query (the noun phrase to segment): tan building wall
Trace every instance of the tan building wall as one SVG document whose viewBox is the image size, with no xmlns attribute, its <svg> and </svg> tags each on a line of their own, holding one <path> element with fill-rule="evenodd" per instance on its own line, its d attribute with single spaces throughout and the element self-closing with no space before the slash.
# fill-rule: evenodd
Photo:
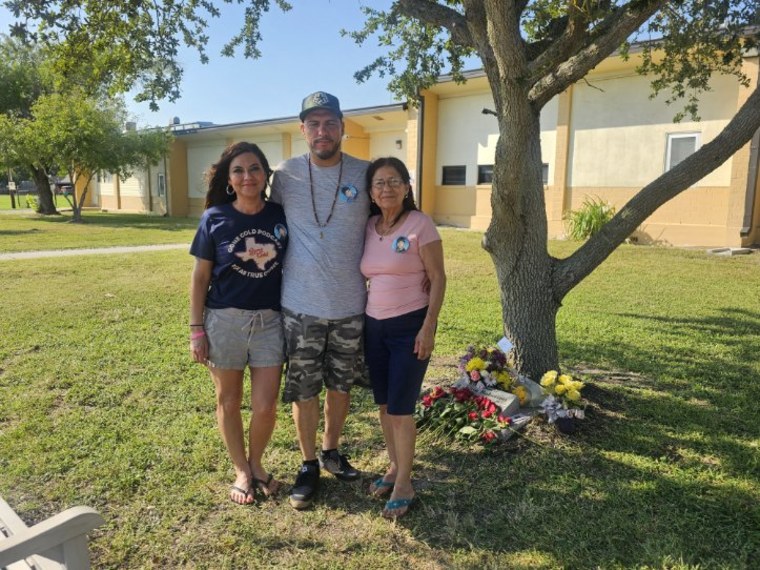
<svg viewBox="0 0 760 570">
<path fill-rule="evenodd" d="M 421 163 L 420 167 L 421 179 L 419 186 L 420 199 L 419 206 L 421 210 L 429 215 L 434 216 L 436 211 L 436 202 L 438 197 L 436 176 L 438 147 L 439 105 L 439 96 L 429 91 L 423 91 L 422 96 L 422 103 L 421 116 L 417 119 L 422 121 L 421 129 L 418 124 L 417 132 L 421 133 L 422 141 L 418 141 L 417 148 L 421 148 Z"/>
<path fill-rule="evenodd" d="M 169 155 L 167 179 L 168 190 L 169 212 L 171 216 L 189 216 L 190 204 L 188 195 L 187 162 L 187 153 L 185 141 L 176 138 L 172 143 Z"/>
<path fill-rule="evenodd" d="M 564 218 L 570 210 L 579 208 L 588 197 L 599 197 L 619 209 L 642 188 L 666 171 L 669 139 L 685 136 L 696 137 L 697 148 L 713 139 L 724 127 L 751 92 L 731 77 L 717 76 L 712 83 L 713 90 L 701 98 L 700 109 L 701 121 L 672 122 L 676 109 L 668 106 L 660 99 L 649 100 L 649 80 L 638 76 L 633 69 L 635 62 L 606 61 L 583 82 L 575 85 L 554 99 L 541 114 L 542 159 L 548 172 L 545 194 L 549 238 L 562 238 L 566 232 Z M 482 230 L 487 228 L 491 217 L 489 184 L 477 185 L 477 166 L 492 162 L 498 129 L 493 116 L 489 124 L 477 118 L 477 111 L 488 102 L 491 94 L 486 83 L 458 91 L 453 85 L 436 85 L 424 100 L 438 103 L 437 122 L 439 126 L 433 217 L 441 223 Z M 740 234 L 751 204 L 747 202 L 747 184 L 751 150 L 749 144 L 721 166 L 658 210 L 638 228 L 634 235 L 640 242 L 700 246 L 738 246 L 758 242 L 757 215 L 760 206 L 755 205 L 752 229 L 743 240 Z M 466 165 L 466 184 L 459 186 L 441 186 L 441 172 L 445 165 Z M 757 79 L 757 57 L 746 61 L 745 71 L 755 85 Z"/>
<path fill-rule="evenodd" d="M 731 77 L 717 77 L 700 102 L 701 121 L 671 122 L 676 109 L 649 98 L 650 82 L 634 73 L 635 60 L 608 59 L 586 78 L 547 104 L 541 114 L 541 143 L 545 180 L 545 198 L 549 237 L 560 238 L 566 234 L 565 216 L 591 196 L 601 198 L 619 209 L 644 186 L 662 174 L 667 167 L 669 139 L 694 136 L 698 147 L 707 143 L 720 132 L 751 92 Z M 496 118 L 484 111 L 494 108 L 489 86 L 481 72 L 473 72 L 463 86 L 447 80 L 422 93 L 420 109 L 397 105 L 346 111 L 343 151 L 363 159 L 394 155 L 405 160 L 412 176 L 419 207 L 440 223 L 485 231 L 491 220 L 491 184 L 479 182 L 479 169 L 493 164 L 498 134 Z M 758 161 L 759 150 L 753 154 L 749 144 L 721 166 L 653 214 L 633 234 L 640 242 L 700 246 L 744 245 L 760 242 L 760 182 L 752 177 L 751 161 Z M 230 142 L 245 140 L 259 144 L 274 168 L 282 160 L 308 152 L 296 118 L 216 126 L 178 125 L 165 172 L 167 195 L 165 203 L 153 204 L 154 190 L 135 194 L 115 183 L 111 194 L 103 185 L 100 197 L 102 208 L 164 210 L 176 216 L 201 215 L 205 193 L 205 172 Z M 442 184 L 443 166 L 465 166 L 465 181 L 457 186 Z M 755 85 L 758 77 L 758 57 L 746 60 L 745 71 Z M 132 197 L 143 196 L 143 204 Z"/>
</svg>

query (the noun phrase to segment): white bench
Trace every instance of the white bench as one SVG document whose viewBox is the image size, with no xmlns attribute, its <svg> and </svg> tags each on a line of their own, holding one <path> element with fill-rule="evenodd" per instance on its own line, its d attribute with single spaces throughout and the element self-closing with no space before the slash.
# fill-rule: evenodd
<svg viewBox="0 0 760 570">
<path fill-rule="evenodd" d="M 57 570 L 66 569 L 70 570 L 89 569 L 89 558 L 87 533 L 105 522 L 98 512 L 88 507 L 74 507 L 47 519 L 29 528 L 6 502 L 0 497 L 0 569 L 15 570 Z"/>
</svg>

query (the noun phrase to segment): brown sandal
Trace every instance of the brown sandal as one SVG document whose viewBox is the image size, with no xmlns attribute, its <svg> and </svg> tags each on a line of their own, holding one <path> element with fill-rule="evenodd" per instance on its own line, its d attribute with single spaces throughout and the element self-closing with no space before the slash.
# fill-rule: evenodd
<svg viewBox="0 0 760 570">
<path fill-rule="evenodd" d="M 280 488 L 281 484 L 279 481 L 274 480 L 273 476 L 270 472 L 266 480 L 252 478 L 252 489 L 262 494 L 266 498 L 276 495 Z"/>
</svg>

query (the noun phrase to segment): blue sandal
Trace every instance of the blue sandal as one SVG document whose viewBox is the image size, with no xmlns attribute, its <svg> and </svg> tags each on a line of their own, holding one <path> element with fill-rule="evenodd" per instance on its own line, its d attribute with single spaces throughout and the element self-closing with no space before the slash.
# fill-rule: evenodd
<svg viewBox="0 0 760 570">
<path fill-rule="evenodd" d="M 393 489 L 395 482 L 391 481 L 386 481 L 381 477 L 372 483 L 369 491 L 370 495 L 377 497 L 381 497 L 385 495 Z"/>
<path fill-rule="evenodd" d="M 402 517 L 407 514 L 410 509 L 416 504 L 416 496 L 411 498 L 406 498 L 391 500 L 387 501 L 382 514 L 384 518 L 395 519 Z M 398 514 L 393 515 L 388 512 L 399 509 L 406 509 Z"/>
</svg>

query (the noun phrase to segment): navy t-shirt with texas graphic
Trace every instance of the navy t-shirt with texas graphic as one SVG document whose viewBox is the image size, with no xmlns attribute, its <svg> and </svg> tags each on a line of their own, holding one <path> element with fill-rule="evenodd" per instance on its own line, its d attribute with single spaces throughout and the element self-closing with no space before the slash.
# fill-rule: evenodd
<svg viewBox="0 0 760 570">
<path fill-rule="evenodd" d="M 257 214 L 249 215 L 237 211 L 231 203 L 209 208 L 202 215 L 197 232 L 190 248 L 190 253 L 198 258 L 213 261 L 213 271 L 205 305 L 211 309 L 234 308 L 247 310 L 280 309 L 282 265 L 288 241 L 288 232 L 283 208 L 278 204 L 266 201 L 264 208 Z"/>
</svg>

